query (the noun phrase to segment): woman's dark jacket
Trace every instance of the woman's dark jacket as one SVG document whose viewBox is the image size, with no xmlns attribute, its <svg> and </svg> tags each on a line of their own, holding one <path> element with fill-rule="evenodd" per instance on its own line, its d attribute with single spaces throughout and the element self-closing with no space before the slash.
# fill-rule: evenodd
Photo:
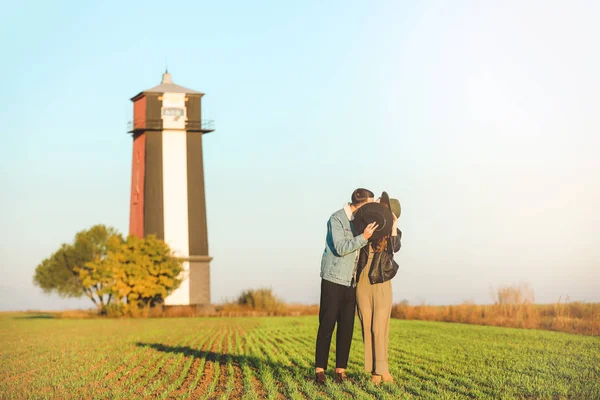
<svg viewBox="0 0 600 400">
<path fill-rule="evenodd" d="M 402 233 L 398 228 L 397 232 L 397 236 L 390 236 L 388 239 L 388 244 L 386 250 L 382 252 L 378 252 L 374 253 L 368 276 L 371 284 L 382 283 L 392 279 L 396 274 L 399 267 L 393 258 L 393 254 L 401 249 L 401 241 Z M 357 277 L 359 278 L 364 268 L 368 262 L 370 244 L 360 249 L 357 270 Z"/>
</svg>

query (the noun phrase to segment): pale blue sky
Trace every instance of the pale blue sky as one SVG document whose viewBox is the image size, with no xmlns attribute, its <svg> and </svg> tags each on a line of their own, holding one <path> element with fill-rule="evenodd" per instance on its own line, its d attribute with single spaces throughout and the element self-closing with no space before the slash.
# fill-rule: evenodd
<svg viewBox="0 0 600 400">
<path fill-rule="evenodd" d="M 0 310 L 87 307 L 89 301 L 65 300 L 45 295 L 31 284 L 36 265 L 80 230 L 100 222 L 128 231 L 131 143 L 125 125 L 132 116 L 130 97 L 159 83 L 166 57 L 175 83 L 204 92 L 205 117 L 216 119 L 216 131 L 204 137 L 210 250 L 212 257 L 212 301 L 234 298 L 244 288 L 269 286 L 288 302 L 318 303 L 320 262 L 328 216 L 342 206 L 356 186 L 387 191 L 402 202 L 403 250 L 396 256 L 401 268 L 393 282 L 394 300 L 447 304 L 470 300 L 488 304 L 491 287 L 528 281 L 540 302 L 552 302 L 567 294 L 573 300 L 600 301 L 600 46 L 600 3 L 595 1 L 493 1 L 363 2 L 346 0 L 329 2 L 56 2 L 12 2 L 3 5 L 0 35 L 2 91 L 0 151 L 0 244 Z"/>
</svg>

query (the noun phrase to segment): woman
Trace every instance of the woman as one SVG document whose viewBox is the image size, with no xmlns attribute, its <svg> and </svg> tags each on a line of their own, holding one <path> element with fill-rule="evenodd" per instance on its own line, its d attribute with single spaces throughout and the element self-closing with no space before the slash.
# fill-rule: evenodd
<svg viewBox="0 0 600 400">
<path fill-rule="evenodd" d="M 392 305 L 392 293 L 391 280 L 395 275 L 398 269 L 398 265 L 393 259 L 393 254 L 399 251 L 401 244 L 401 231 L 397 229 L 397 216 L 392 213 L 394 221 L 391 235 L 374 240 L 360 250 L 357 273 L 358 279 L 356 296 L 358 308 L 358 313 L 362 327 L 364 347 L 365 372 L 372 374 L 372 380 L 376 385 L 382 382 L 394 382 L 388 367 L 388 336 Z M 381 198 L 377 201 L 391 209 L 389 197 L 384 191 Z"/>
</svg>

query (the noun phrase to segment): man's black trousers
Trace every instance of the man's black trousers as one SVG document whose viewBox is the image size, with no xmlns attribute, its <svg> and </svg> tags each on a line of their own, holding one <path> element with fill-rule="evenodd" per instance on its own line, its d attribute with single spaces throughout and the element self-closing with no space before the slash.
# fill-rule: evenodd
<svg viewBox="0 0 600 400">
<path fill-rule="evenodd" d="M 316 344 L 316 359 L 315 364 L 316 368 L 320 368 L 327 369 L 330 346 L 333 332 L 337 321 L 336 346 L 336 368 L 346 368 L 348 363 L 349 353 L 353 334 L 355 314 L 356 288 L 333 283 L 326 280 L 322 279 L 321 284 L 321 289 L 319 319 L 319 326 Z"/>
</svg>

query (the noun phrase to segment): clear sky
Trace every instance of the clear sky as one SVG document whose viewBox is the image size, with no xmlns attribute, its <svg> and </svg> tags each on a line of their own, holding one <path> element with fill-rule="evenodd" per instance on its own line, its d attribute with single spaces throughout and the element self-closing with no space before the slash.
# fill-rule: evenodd
<svg viewBox="0 0 600 400">
<path fill-rule="evenodd" d="M 204 92 L 204 117 L 215 119 L 217 131 L 205 136 L 204 143 L 213 303 L 233 298 L 245 288 L 270 287 L 287 302 L 318 303 L 320 262 L 328 217 L 342 206 L 356 187 L 366 187 L 379 194 L 383 189 L 402 202 L 403 249 L 396 257 L 401 269 L 393 282 L 394 299 L 445 305 L 469 300 L 489 304 L 491 288 L 528 281 L 539 302 L 553 302 L 567 295 L 573 300 L 600 301 L 600 1 L 380 1 L 341 1 L 325 2 L 203 2 L 199 1 L 11 2 L 2 5 L 0 76 L 2 80 L 0 155 L 0 310 L 90 307 L 92 302 L 48 297 L 31 283 L 36 265 L 80 230 L 102 222 L 127 233 L 132 141 L 125 131 L 133 112 L 130 97 L 159 83 L 166 59 L 175 83 Z"/>
</svg>

